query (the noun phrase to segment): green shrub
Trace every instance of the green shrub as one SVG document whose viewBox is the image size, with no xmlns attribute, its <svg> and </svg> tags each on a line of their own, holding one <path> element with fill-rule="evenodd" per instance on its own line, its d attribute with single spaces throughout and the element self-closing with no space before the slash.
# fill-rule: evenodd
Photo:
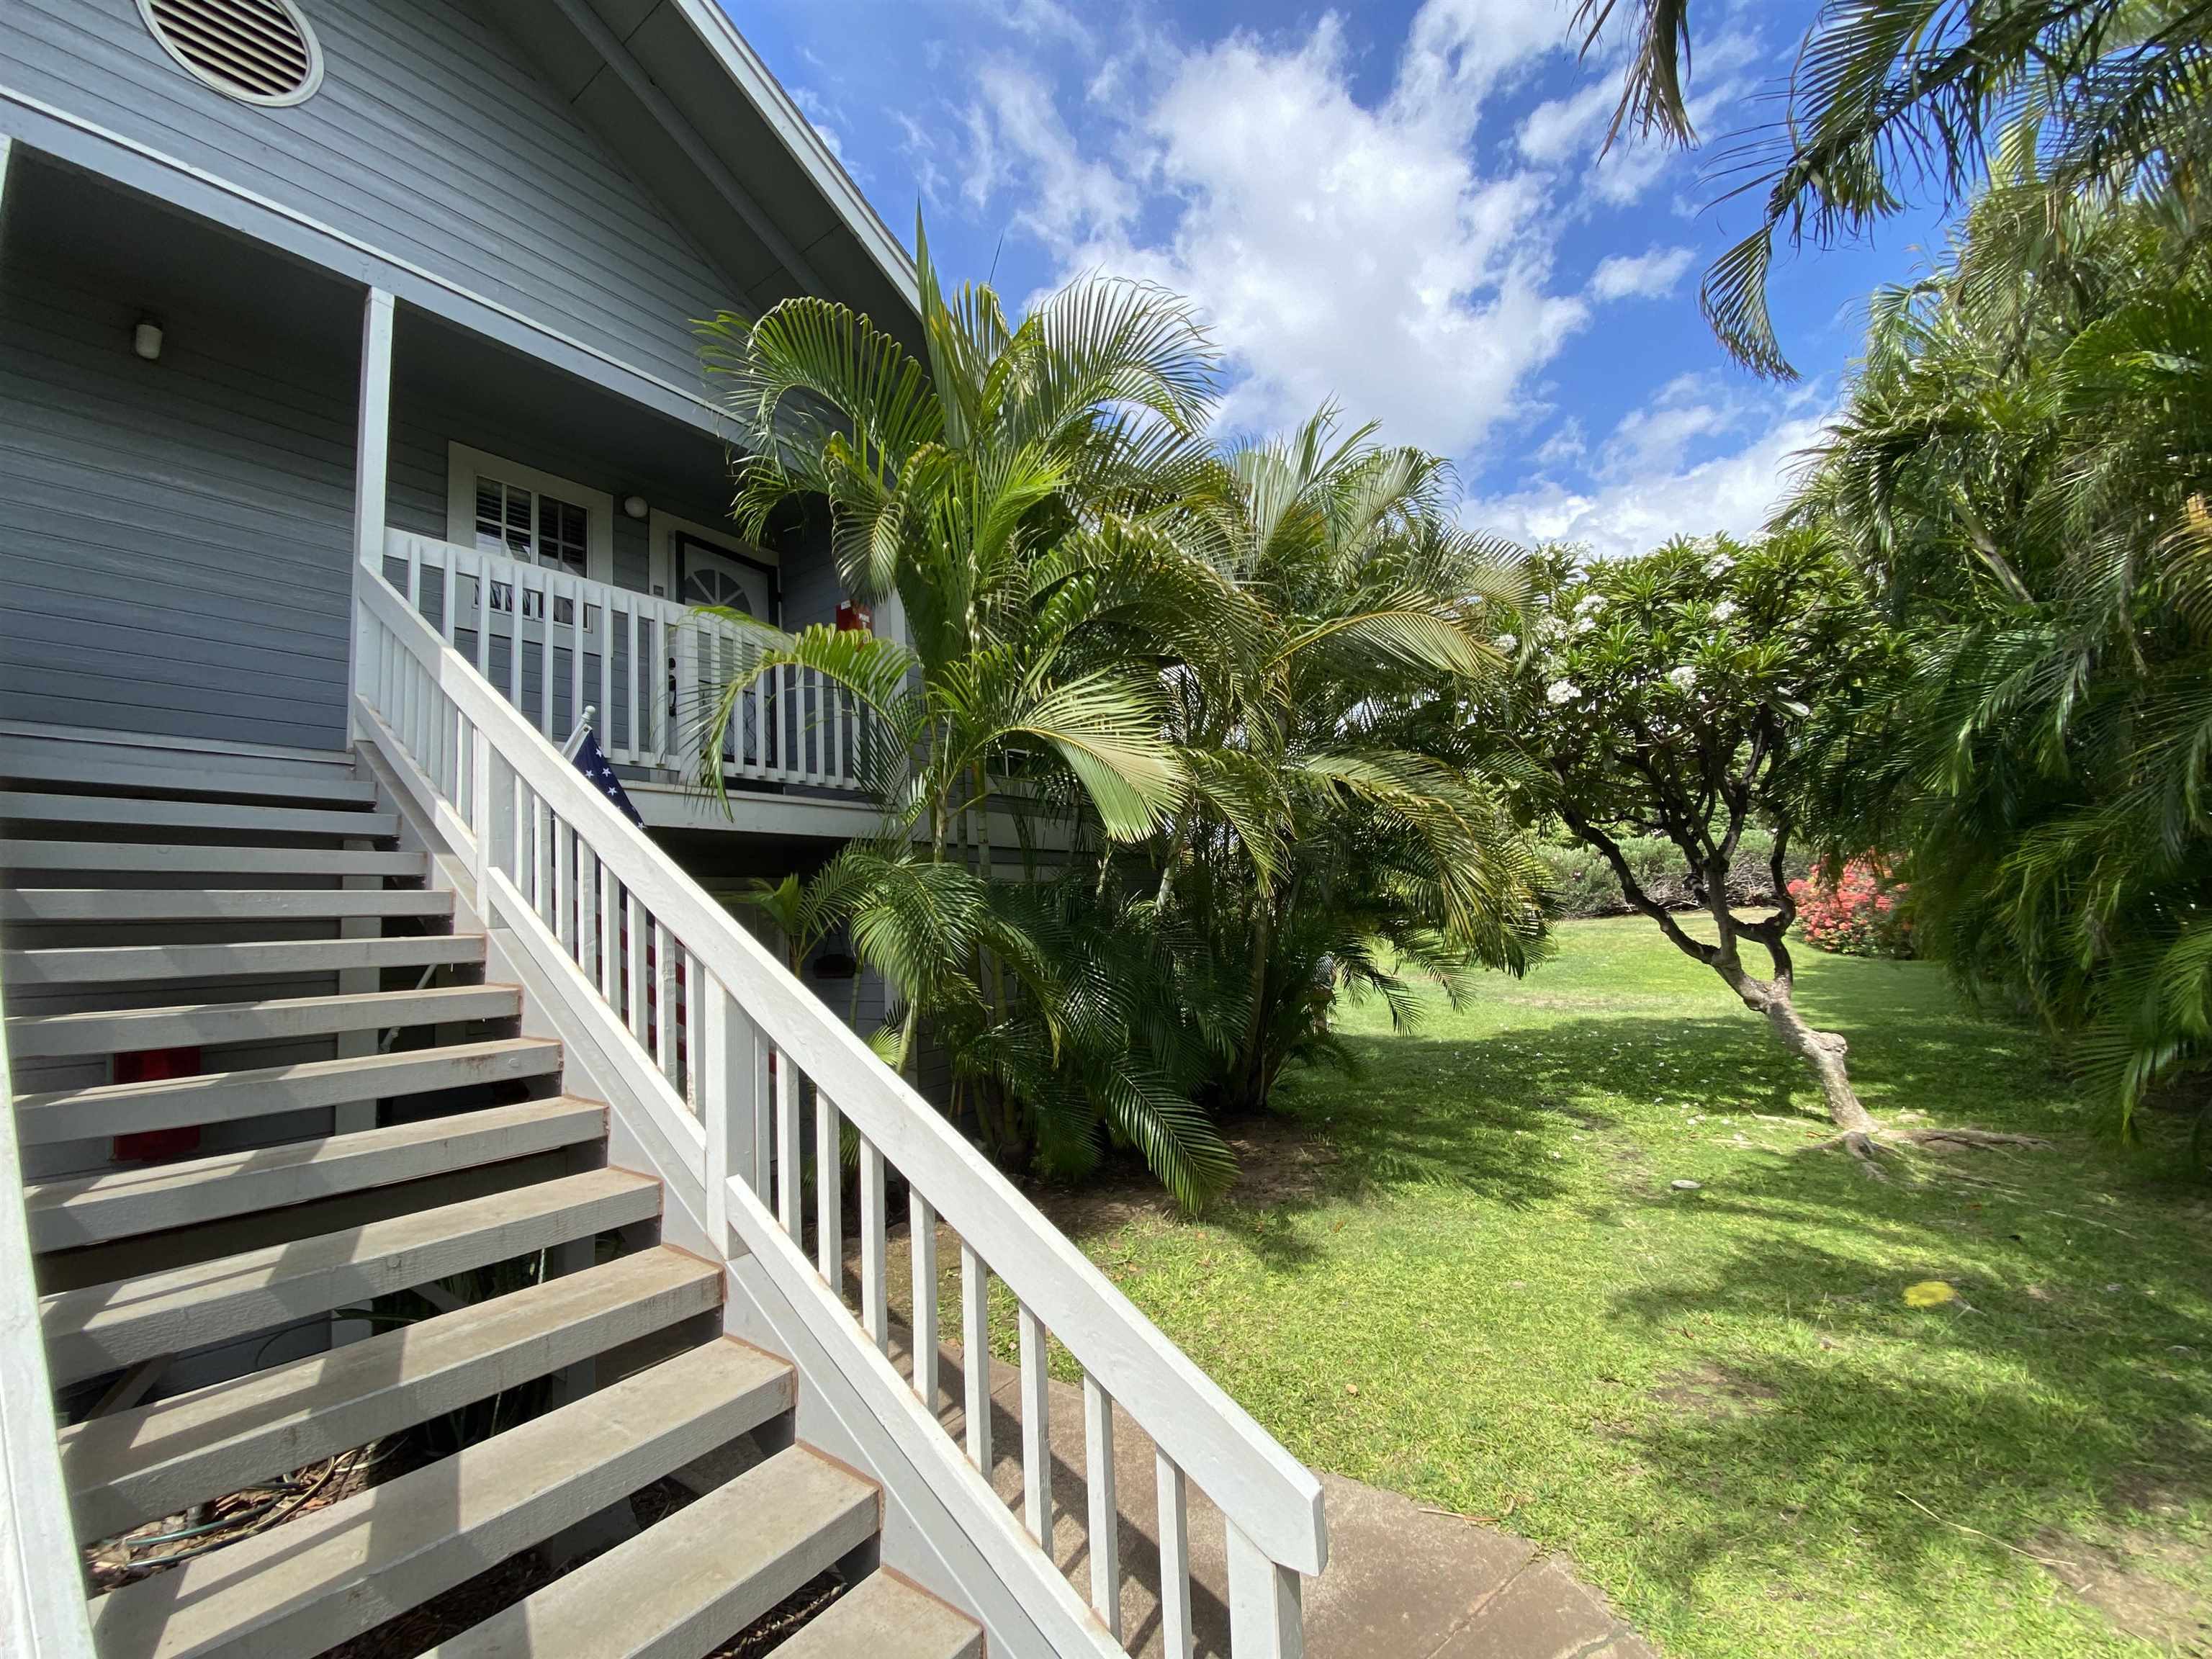
<svg viewBox="0 0 2212 1659">
<path fill-rule="evenodd" d="M 1539 846 L 1562 915 L 1576 918 L 1621 915 L 1631 911 L 1618 879 L 1601 853 L 1580 842 L 1547 839 Z M 1654 900 L 1670 909 L 1696 908 L 1698 901 L 1689 889 L 1680 852 L 1661 836 L 1623 838 L 1620 850 L 1638 883 Z M 1728 896 L 1733 905 L 1754 906 L 1775 902 L 1771 864 L 1771 833 L 1756 826 L 1746 828 L 1731 865 Z M 1784 882 L 1803 878 L 1810 870 L 1810 857 L 1794 852 L 1785 857 Z"/>
</svg>

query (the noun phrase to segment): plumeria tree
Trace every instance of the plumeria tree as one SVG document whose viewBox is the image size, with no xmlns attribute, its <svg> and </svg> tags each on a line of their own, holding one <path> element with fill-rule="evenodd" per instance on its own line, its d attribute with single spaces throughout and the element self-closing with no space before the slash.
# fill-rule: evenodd
<svg viewBox="0 0 2212 1659">
<path fill-rule="evenodd" d="M 1677 539 L 1636 559 L 1584 562 L 1572 549 L 1551 548 L 1534 556 L 1529 634 L 1498 640 L 1518 664 L 1507 706 L 1498 713 L 1566 828 L 1605 858 L 1630 902 L 1686 955 L 1712 969 L 1815 1075 L 1826 1109 L 1851 1149 L 1869 1157 L 1878 1127 L 1852 1089 L 1842 1036 L 1814 1029 L 1797 1009 L 1789 932 L 1796 915 L 1783 869 L 1791 845 L 1803 838 L 1800 802 L 1816 711 L 1854 704 L 1887 675 L 1893 653 L 1856 572 L 1819 537 L 1799 532 L 1748 544 L 1729 538 Z M 1678 915 L 1651 897 L 1620 846 L 1623 837 L 1661 836 L 1677 849 L 1701 915 Z M 1740 842 L 1754 823 L 1771 831 L 1774 909 L 1753 914 L 1729 903 L 1726 877 Z"/>
</svg>

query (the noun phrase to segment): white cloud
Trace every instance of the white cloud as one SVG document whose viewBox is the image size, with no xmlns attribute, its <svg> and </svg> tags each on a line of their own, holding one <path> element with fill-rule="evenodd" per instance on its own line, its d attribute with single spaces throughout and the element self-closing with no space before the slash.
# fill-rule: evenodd
<svg viewBox="0 0 2212 1659">
<path fill-rule="evenodd" d="M 1595 151 L 1619 99 L 1619 86 L 1609 79 L 1595 79 L 1566 97 L 1540 103 L 1525 117 L 1516 141 L 1522 155 L 1529 161 L 1546 166 L 1584 160 Z"/>
<path fill-rule="evenodd" d="M 1591 298 L 1608 301 L 1629 298 L 1656 299 L 1671 294 L 1694 256 L 1690 249 L 1680 246 L 1662 248 L 1656 246 L 1639 255 L 1612 255 L 1601 261 L 1588 286 Z"/>
<path fill-rule="evenodd" d="M 1521 491 L 1468 501 L 1461 516 L 1468 526 L 1526 541 L 1556 540 L 1585 544 L 1597 556 L 1622 556 L 1641 552 L 1678 534 L 1698 535 L 1720 530 L 1743 536 L 1759 532 L 1790 489 L 1803 452 L 1818 440 L 1825 426 L 1825 416 L 1784 414 L 1731 451 L 1685 466 L 1680 447 L 1659 446 L 1647 468 L 1626 467 L 1587 490 L 1575 490 L 1547 479 Z"/>
<path fill-rule="evenodd" d="M 1388 96 L 1374 106 L 1356 100 L 1341 22 L 1331 13 L 1306 33 L 1270 40 L 1243 33 L 1192 52 L 1148 46 L 1118 78 L 1115 106 L 1131 113 L 1099 134 L 1098 106 L 1079 143 L 1041 81 L 1014 66 L 987 65 L 971 115 L 969 201 L 1005 200 L 1054 255 L 1063 276 L 1093 270 L 1153 281 L 1190 297 L 1207 318 L 1228 359 L 1232 383 L 1224 419 L 1246 430 L 1282 427 L 1334 397 L 1357 419 L 1380 418 L 1390 436 L 1462 457 L 1516 408 L 1517 390 L 1587 319 L 1587 302 L 1552 285 L 1553 222 L 1545 213 L 1543 179 L 1516 164 L 1487 171 L 1475 163 L 1474 139 L 1486 96 L 1565 45 L 1564 15 L 1550 0 L 1429 0 L 1414 21 Z"/>
</svg>

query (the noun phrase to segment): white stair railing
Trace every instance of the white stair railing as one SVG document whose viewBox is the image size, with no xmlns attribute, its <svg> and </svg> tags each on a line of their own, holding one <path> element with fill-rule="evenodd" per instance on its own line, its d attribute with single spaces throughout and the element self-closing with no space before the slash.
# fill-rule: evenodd
<svg viewBox="0 0 2212 1659">
<path fill-rule="evenodd" d="M 396 529 L 386 529 L 386 571 L 414 608 L 543 732 L 559 738 L 587 704 L 599 708 L 601 748 L 616 763 L 688 773 L 695 760 L 686 743 L 705 693 L 728 676 L 742 649 L 737 629 L 672 600 Z M 858 787 L 860 714 L 848 695 L 815 672 L 785 665 L 756 678 L 731 720 L 722 756 L 728 777 L 837 788 Z"/>
<path fill-rule="evenodd" d="M 408 779 L 439 836 L 472 862 L 480 911 L 592 995 L 626 1043 L 640 1102 L 665 1101 L 659 1140 L 682 1144 L 704 1196 L 706 1236 L 727 1261 L 747 1255 L 809 1316 L 849 1380 L 887 1382 L 901 1391 L 905 1422 L 950 1442 L 939 1423 L 938 1226 L 957 1236 L 962 1286 L 957 1322 L 965 1382 L 966 1464 L 942 1446 L 937 1462 L 969 1486 L 948 1510 L 972 1514 L 978 1489 L 1003 1526 L 1006 1513 L 984 1484 L 992 1466 L 988 1285 L 995 1274 L 1018 1303 L 1025 1527 L 1031 1540 L 1049 1537 L 1054 1515 L 1047 1425 L 1047 1335 L 1059 1341 L 1083 1370 L 1092 1625 L 1067 1638 L 1121 1647 L 1112 1425 L 1116 1405 L 1155 1443 L 1162 1583 L 1156 1587 L 1167 1654 L 1188 1655 L 1192 1643 L 1186 1485 L 1206 1493 L 1225 1519 L 1231 1634 L 1235 1659 L 1279 1659 L 1302 1651 L 1301 1578 L 1321 1571 L 1328 1553 L 1320 1484 L 1169 1340 L 930 1105 L 593 787 L 375 571 L 358 572 L 356 687 L 363 733 Z M 886 1193 L 896 1176 L 910 1193 L 915 1336 L 909 1375 L 889 1368 Z M 857 1203 L 849 1218 L 860 1257 L 857 1298 L 848 1298 L 842 1263 L 848 1218 L 839 1151 L 842 1125 L 856 1131 L 860 1151 Z M 1071 1594 L 1047 1557 L 1038 1558 L 1058 1593 Z M 817 1246 L 811 1262 L 800 1247 L 811 1224 Z M 811 1126 L 815 1180 L 804 1179 Z"/>
</svg>

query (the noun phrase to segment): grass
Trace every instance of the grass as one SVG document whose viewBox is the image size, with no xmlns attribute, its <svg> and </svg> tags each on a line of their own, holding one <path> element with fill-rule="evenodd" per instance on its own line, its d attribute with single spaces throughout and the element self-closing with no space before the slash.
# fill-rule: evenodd
<svg viewBox="0 0 2212 1659">
<path fill-rule="evenodd" d="M 1100 1265 L 1298 1456 L 1318 1466 L 1492 1521 L 1561 1550 L 1670 1656 L 2063 1656 L 2212 1652 L 2212 1200 L 2158 1159 L 2100 1139 L 2032 1032 L 1962 1011 L 1934 968 L 1806 955 L 1800 999 L 1816 1023 L 1849 1036 L 1854 1075 L 1874 1110 L 2052 1135 L 2055 1150 L 1927 1158 L 1883 1184 L 1811 1144 L 1825 1136 L 1812 1090 L 1754 1018 L 1638 919 L 1567 924 L 1559 958 L 1523 982 L 1488 981 L 1471 1006 L 1404 1036 L 1372 1006 L 1346 1014 L 1363 1075 L 1299 1074 L 1279 1092 L 1288 1121 L 1260 1132 L 1245 1195 L 1202 1223 L 1090 1197 L 1058 1206 Z M 1954 1297 L 1916 1307 L 1905 1292 L 1934 1280 Z"/>
</svg>

